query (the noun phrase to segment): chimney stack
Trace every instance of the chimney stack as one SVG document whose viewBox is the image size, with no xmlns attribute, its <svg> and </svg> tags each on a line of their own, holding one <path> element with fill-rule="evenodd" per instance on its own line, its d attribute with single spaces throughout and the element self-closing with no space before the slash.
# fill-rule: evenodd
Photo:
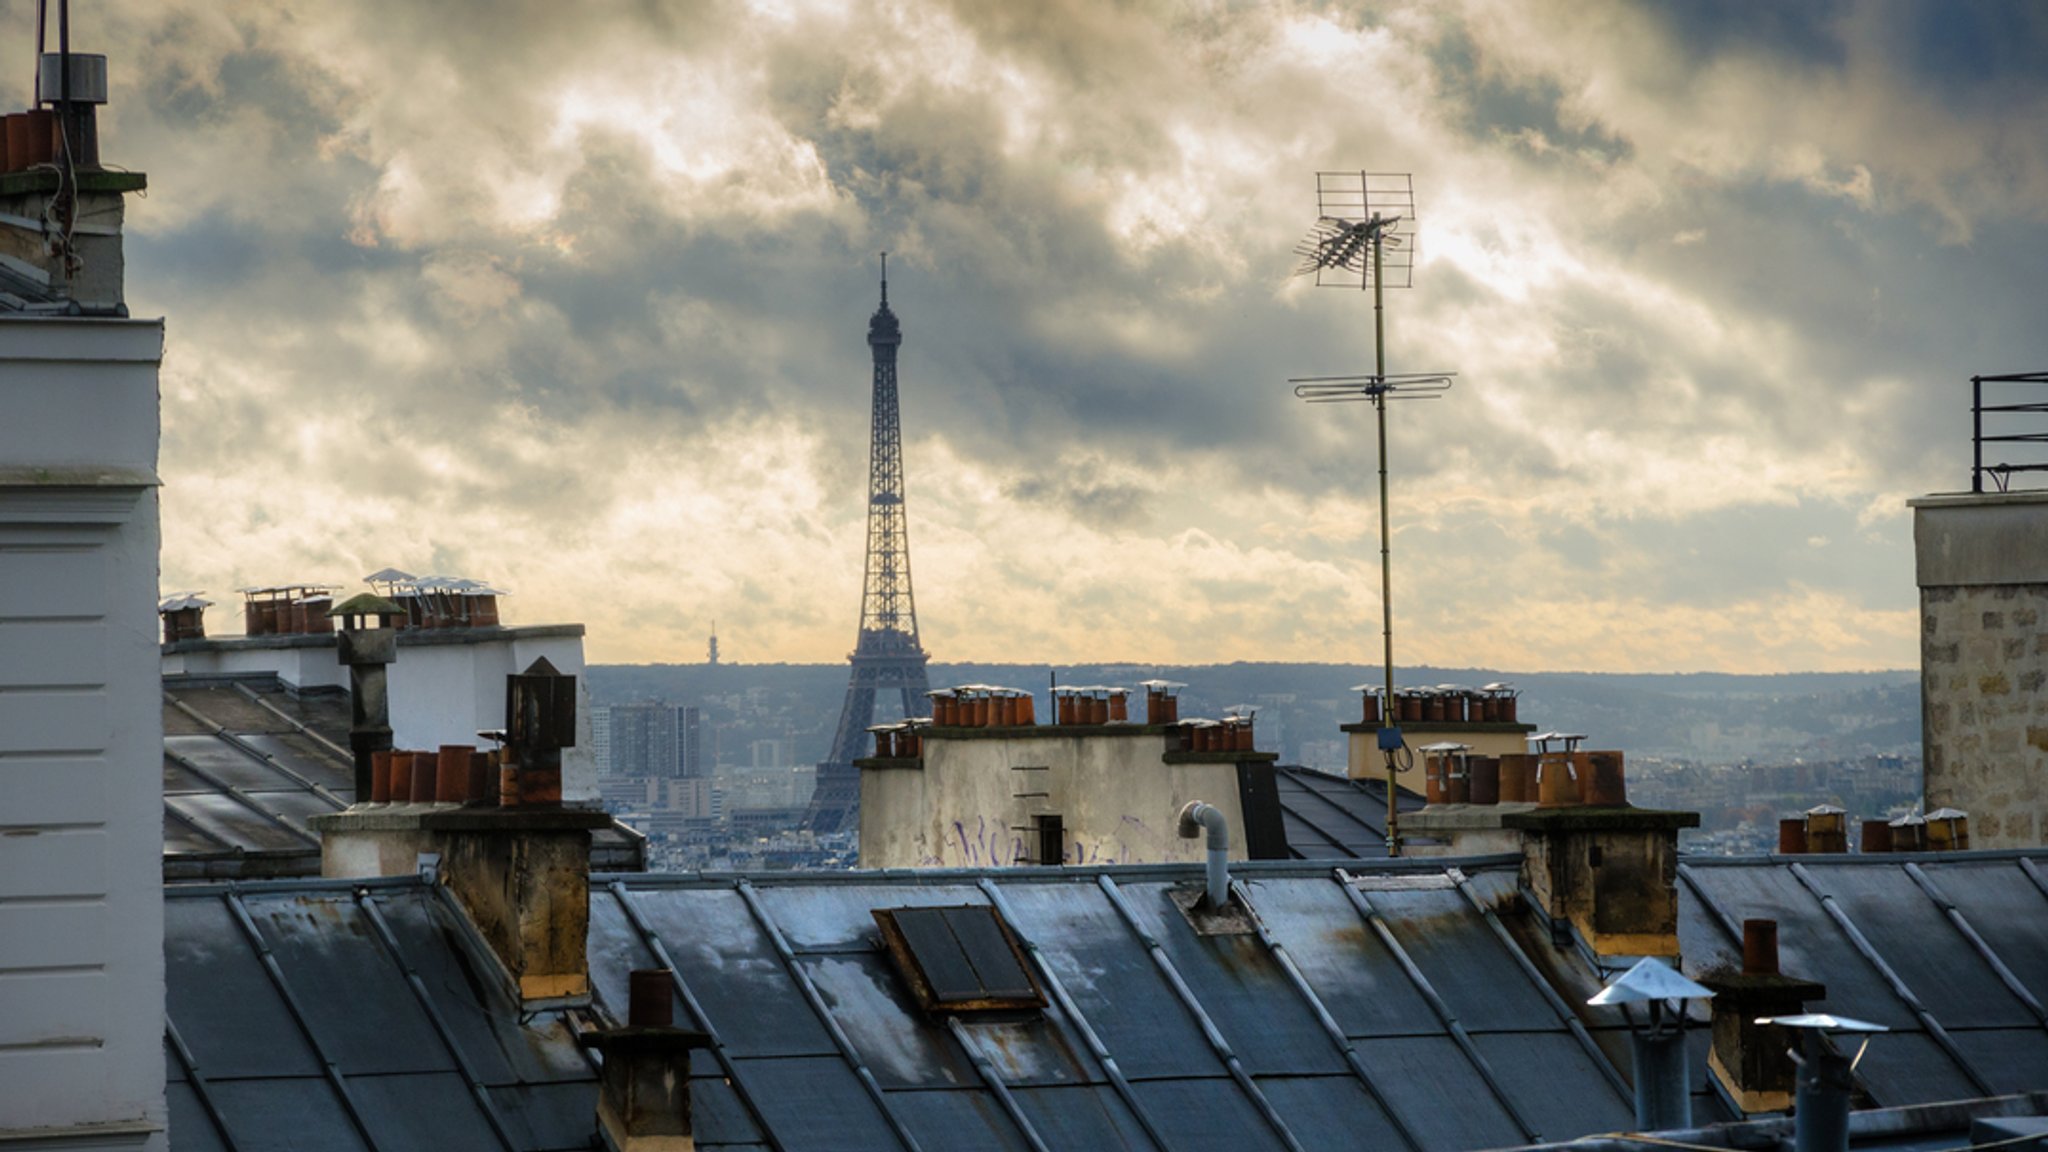
<svg viewBox="0 0 2048 1152">
<path fill-rule="evenodd" d="M 1710 1070 L 1731 1098 L 1746 1114 L 1783 1111 L 1792 1105 L 1797 1068 L 1789 1053 L 1796 1039 L 1781 1025 L 1756 1023 L 1759 1019 L 1795 1015 L 1827 994 L 1824 985 L 1783 975 L 1779 970 L 1778 925 L 1773 919 L 1744 920 L 1743 970 L 1704 975 L 1699 982 L 1713 991 Z"/>
<path fill-rule="evenodd" d="M 69 52 L 44 54 L 39 61 L 40 107 L 4 115 L 4 145 L 0 145 L 0 253 L 13 276 L 31 283 L 29 311 L 60 315 L 127 315 L 123 292 L 124 259 L 122 250 L 123 194 L 143 191 L 148 183 L 141 173 L 105 170 L 100 162 L 95 109 L 108 99 L 108 63 L 103 55 Z"/>
<path fill-rule="evenodd" d="M 693 1152 L 695 1147 L 689 1081 L 690 1053 L 711 1043 L 707 1034 L 673 1027 L 673 977 L 667 968 L 630 972 L 627 1026 L 594 1033 L 589 1042 L 603 1054 L 597 1120 L 605 1146 L 613 1152 Z"/>
<path fill-rule="evenodd" d="M 202 599 L 198 593 L 180 593 L 167 598 L 160 603 L 158 610 L 162 623 L 164 644 L 171 645 L 186 640 L 205 639 L 204 611 L 212 602 Z"/>
<path fill-rule="evenodd" d="M 314 816 L 307 823 L 322 835 L 322 873 L 329 878 L 414 874 L 421 855 L 438 855 L 437 879 L 459 902 L 487 947 L 500 981 L 529 1009 L 587 1003 L 590 993 L 586 952 L 589 918 L 588 886 L 591 830 L 611 823 L 603 811 L 562 807 L 560 793 L 562 749 L 574 744 L 576 677 L 560 675 L 544 658 L 507 680 L 506 731 L 485 734 L 505 739 L 494 806 L 475 792 L 491 782 L 469 746 L 394 755 L 386 793 L 391 803 L 376 807 L 374 782 L 363 787 L 357 804 L 344 812 Z M 341 635 L 362 660 L 366 648 L 387 644 L 395 649 L 395 628 L 357 629 L 353 620 Z M 458 804 L 454 780 L 465 782 Z M 356 666 L 383 670 L 371 662 Z"/>
<path fill-rule="evenodd" d="M 338 662 L 349 669 L 351 708 L 350 746 L 354 762 L 354 791 L 357 804 L 372 800 L 375 790 L 374 758 L 378 752 L 389 752 L 394 744 L 390 722 L 386 667 L 395 660 L 395 632 L 389 625 L 399 610 L 394 603 L 366 592 L 329 609 L 329 619 L 340 618 L 343 624 L 336 641 Z"/>
</svg>

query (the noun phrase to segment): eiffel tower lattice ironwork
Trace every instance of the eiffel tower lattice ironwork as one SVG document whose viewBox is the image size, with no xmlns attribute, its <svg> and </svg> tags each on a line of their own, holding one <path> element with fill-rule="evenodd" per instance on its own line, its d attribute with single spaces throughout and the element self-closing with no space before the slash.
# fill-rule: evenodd
<svg viewBox="0 0 2048 1152">
<path fill-rule="evenodd" d="M 828 759 L 820 764 L 805 824 L 815 833 L 832 833 L 857 826 L 860 776 L 852 761 L 867 754 L 867 727 L 873 723 L 877 692 L 900 691 L 904 716 L 923 715 L 928 701 L 927 655 L 920 645 L 913 598 L 907 535 L 897 381 L 897 352 L 902 340 L 899 322 L 887 303 L 886 253 L 882 255 L 881 304 L 870 320 L 868 339 L 873 359 L 871 459 L 864 586 L 858 640 L 850 659 L 851 679 Z"/>
</svg>

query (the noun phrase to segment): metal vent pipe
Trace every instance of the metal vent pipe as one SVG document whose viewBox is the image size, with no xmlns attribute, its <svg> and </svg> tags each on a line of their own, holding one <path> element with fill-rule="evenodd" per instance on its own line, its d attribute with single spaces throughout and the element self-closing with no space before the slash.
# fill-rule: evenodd
<svg viewBox="0 0 2048 1152">
<path fill-rule="evenodd" d="M 1798 1058 L 1799 1066 L 1795 1094 L 1795 1152 L 1846 1152 L 1849 1146 L 1849 1114 L 1854 1083 L 1853 1062 L 1834 1048 L 1819 1029 L 1800 1029 L 1800 1039 L 1803 1052 Z"/>
<path fill-rule="evenodd" d="M 1229 881 L 1227 865 L 1230 842 L 1227 818 L 1220 810 L 1204 802 L 1192 801 L 1181 810 L 1178 821 L 1178 833 L 1181 838 L 1193 839 L 1207 828 L 1207 855 L 1206 900 L 1211 910 L 1219 910 L 1229 903 Z"/>
</svg>

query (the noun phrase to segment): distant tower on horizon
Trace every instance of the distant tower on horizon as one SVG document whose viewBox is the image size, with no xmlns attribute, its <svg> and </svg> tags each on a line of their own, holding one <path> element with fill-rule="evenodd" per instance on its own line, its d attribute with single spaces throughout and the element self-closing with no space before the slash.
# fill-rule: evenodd
<svg viewBox="0 0 2048 1152">
<path fill-rule="evenodd" d="M 716 621 L 714 620 L 709 639 L 707 658 L 707 665 L 716 667 L 720 662 L 719 648 L 716 629 Z"/>
<path fill-rule="evenodd" d="M 920 715 L 928 693 L 927 654 L 921 647 L 913 602 L 905 509 L 896 363 L 902 338 L 898 320 L 887 304 L 886 256 L 883 252 L 880 305 L 870 321 L 868 338 L 873 360 L 870 485 L 864 587 L 857 645 L 851 656 L 851 679 L 830 753 L 819 767 L 805 826 L 822 835 L 857 826 L 860 776 L 852 761 L 866 754 L 867 728 L 873 723 L 877 690 L 899 690 L 904 716 Z"/>
</svg>

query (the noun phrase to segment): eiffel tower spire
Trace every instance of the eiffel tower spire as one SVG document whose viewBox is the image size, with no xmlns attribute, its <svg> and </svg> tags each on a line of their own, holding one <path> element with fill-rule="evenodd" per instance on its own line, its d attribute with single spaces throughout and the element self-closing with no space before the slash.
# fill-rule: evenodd
<svg viewBox="0 0 2048 1152">
<path fill-rule="evenodd" d="M 887 299 L 886 256 L 883 252 L 880 305 L 870 320 L 868 339 L 873 361 L 873 379 L 866 561 L 860 623 L 848 690 L 829 757 L 818 766 L 817 781 L 805 824 L 815 832 L 828 833 L 857 827 L 859 779 L 853 760 L 866 754 L 866 728 L 873 723 L 877 691 L 899 691 L 904 716 L 923 715 L 928 691 L 927 656 L 920 643 L 912 592 L 908 546 L 896 366 L 902 331 Z"/>
</svg>

